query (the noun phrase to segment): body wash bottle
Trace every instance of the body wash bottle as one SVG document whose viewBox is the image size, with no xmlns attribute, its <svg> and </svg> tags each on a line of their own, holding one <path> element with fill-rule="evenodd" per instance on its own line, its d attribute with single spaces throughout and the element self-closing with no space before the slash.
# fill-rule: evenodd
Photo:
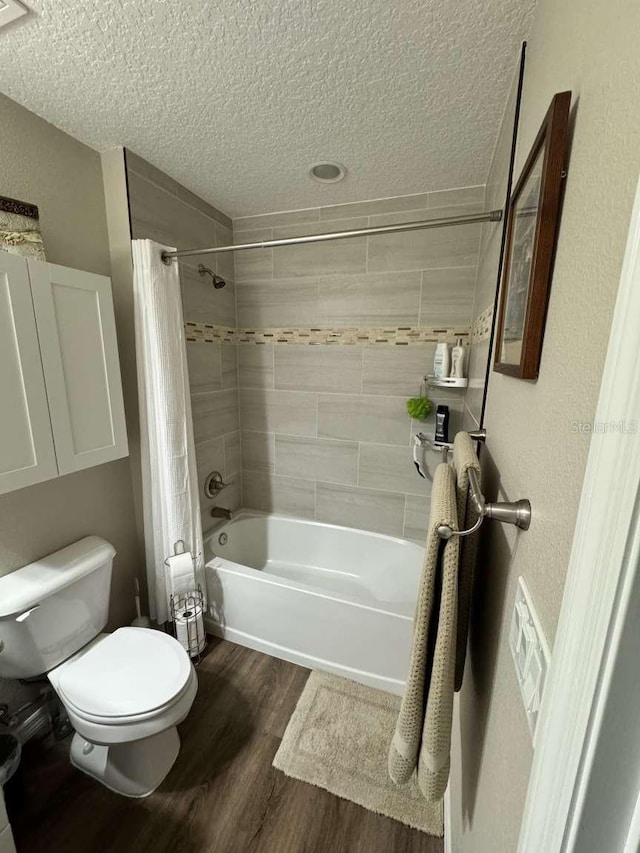
<svg viewBox="0 0 640 853">
<path fill-rule="evenodd" d="M 450 362 L 449 346 L 446 342 L 437 343 L 434 360 L 434 377 L 437 379 L 441 379 L 449 376 Z"/>
<path fill-rule="evenodd" d="M 449 407 L 445 405 L 438 405 L 436 413 L 435 443 L 448 443 L 449 439 L 449 418 L 450 416 Z"/>
<path fill-rule="evenodd" d="M 466 349 L 462 344 L 462 339 L 458 337 L 456 345 L 453 347 L 451 357 L 451 371 L 450 376 L 457 378 L 464 378 Z"/>
</svg>

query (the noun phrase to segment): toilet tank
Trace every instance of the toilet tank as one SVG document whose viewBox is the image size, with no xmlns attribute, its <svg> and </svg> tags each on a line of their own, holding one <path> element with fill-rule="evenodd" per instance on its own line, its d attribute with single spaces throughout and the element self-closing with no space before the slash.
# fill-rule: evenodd
<svg viewBox="0 0 640 853">
<path fill-rule="evenodd" d="M 68 658 L 98 635 L 107 623 L 112 563 L 116 552 L 111 544 L 97 536 L 90 536 L 37 561 L 0 578 L 0 678 L 28 678 L 44 674 Z"/>
</svg>

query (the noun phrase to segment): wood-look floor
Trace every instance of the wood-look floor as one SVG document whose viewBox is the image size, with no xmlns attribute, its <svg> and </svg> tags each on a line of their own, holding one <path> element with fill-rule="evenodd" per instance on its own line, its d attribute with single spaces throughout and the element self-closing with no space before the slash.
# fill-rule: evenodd
<svg viewBox="0 0 640 853">
<path fill-rule="evenodd" d="M 340 799 L 323 790 L 285 776 L 270 765 L 308 675 L 308 670 L 227 642 L 212 640 L 210 652 L 198 668 L 199 691 L 191 712 L 180 728 L 182 749 L 174 767 L 158 791 L 142 801 L 119 797 L 72 767 L 68 760 L 69 741 L 57 744 L 52 750 L 26 749 L 23 762 L 23 799 L 12 821 L 18 853 L 95 853 L 146 853 L 325 853 L 442 853 L 442 841 Z"/>
</svg>

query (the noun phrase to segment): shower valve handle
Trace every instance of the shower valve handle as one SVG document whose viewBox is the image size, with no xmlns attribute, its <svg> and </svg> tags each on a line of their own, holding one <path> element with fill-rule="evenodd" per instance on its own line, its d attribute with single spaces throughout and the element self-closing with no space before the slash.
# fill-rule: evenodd
<svg viewBox="0 0 640 853">
<path fill-rule="evenodd" d="M 231 482 L 224 482 L 221 472 L 215 471 L 207 475 L 204 484 L 204 493 L 207 498 L 212 499 L 216 497 L 222 490 L 231 484 Z"/>
</svg>

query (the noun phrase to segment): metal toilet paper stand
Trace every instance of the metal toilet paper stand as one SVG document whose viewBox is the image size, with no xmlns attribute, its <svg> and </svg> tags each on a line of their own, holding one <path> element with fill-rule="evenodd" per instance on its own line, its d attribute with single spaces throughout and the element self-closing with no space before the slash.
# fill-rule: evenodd
<svg viewBox="0 0 640 853">
<path fill-rule="evenodd" d="M 206 635 L 203 622 L 204 608 L 204 597 L 200 583 L 196 588 L 187 592 L 170 596 L 170 611 L 172 631 L 173 636 L 182 644 L 195 665 L 199 663 L 206 646 Z M 174 557 L 186 552 L 184 540 L 178 540 L 174 545 Z M 198 556 L 193 558 L 194 580 Z M 183 627 L 185 632 L 178 636 L 178 625 Z M 184 644 L 185 634 L 187 642 Z M 168 565 L 167 559 L 164 564 Z"/>
</svg>

